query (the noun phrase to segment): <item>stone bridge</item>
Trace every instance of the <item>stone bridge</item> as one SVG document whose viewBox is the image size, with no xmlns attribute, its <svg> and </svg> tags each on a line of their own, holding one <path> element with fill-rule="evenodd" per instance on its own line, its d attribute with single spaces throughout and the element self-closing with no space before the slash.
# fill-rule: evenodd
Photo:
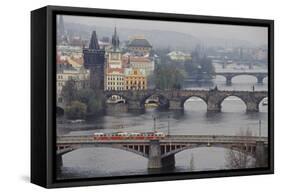
<svg viewBox="0 0 281 194">
<path fill-rule="evenodd" d="M 109 91 L 104 91 L 104 95 L 106 99 L 110 98 L 112 95 L 116 95 L 120 96 L 125 99 L 129 110 L 144 110 L 145 106 L 145 102 L 149 97 L 153 95 L 166 100 L 161 100 L 161 102 L 167 102 L 166 107 L 172 110 L 183 110 L 185 101 L 192 97 L 198 97 L 202 99 L 207 105 L 207 111 L 212 111 L 221 112 L 221 105 L 225 98 L 231 96 L 235 96 L 241 99 L 245 103 L 247 112 L 259 112 L 259 104 L 262 100 L 268 96 L 268 91 L 229 91 L 231 90 L 223 91 L 215 89 L 210 90 L 139 90 Z"/>
<path fill-rule="evenodd" d="M 253 76 L 257 78 L 257 83 L 261 84 L 263 83 L 263 79 L 268 76 L 268 73 L 266 72 L 248 72 L 244 71 L 246 72 L 217 72 L 213 74 L 217 76 L 219 75 L 222 76 L 226 78 L 226 85 L 231 85 L 232 83 L 232 78 L 236 76 L 243 75 L 248 75 Z"/>
<path fill-rule="evenodd" d="M 125 150 L 139 155 L 148 159 L 148 168 L 151 169 L 156 168 L 171 167 L 175 167 L 175 154 L 176 154 L 184 150 L 202 147 L 217 147 L 235 150 L 252 156 L 256 159 L 259 165 L 266 165 L 266 159 L 268 143 L 268 137 L 240 136 L 222 136 L 200 135 L 174 135 L 172 136 L 167 136 L 163 139 L 153 140 L 134 140 L 134 138 L 122 140 L 96 140 L 91 136 L 63 136 L 57 137 L 57 168 L 64 164 L 63 163 L 62 155 L 80 148 L 99 147 L 106 147 Z"/>
</svg>

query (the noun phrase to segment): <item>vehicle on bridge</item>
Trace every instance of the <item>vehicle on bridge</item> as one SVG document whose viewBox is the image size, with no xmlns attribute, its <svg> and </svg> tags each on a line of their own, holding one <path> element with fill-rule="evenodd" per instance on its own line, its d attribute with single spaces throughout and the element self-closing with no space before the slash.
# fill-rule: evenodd
<svg viewBox="0 0 281 194">
<path fill-rule="evenodd" d="M 100 133 L 94 133 L 93 137 L 95 141 L 96 140 L 151 140 L 164 139 L 166 135 L 162 132 L 144 132 L 140 133 L 136 132 L 125 132 L 107 133 L 102 133 L 98 132 Z"/>
</svg>

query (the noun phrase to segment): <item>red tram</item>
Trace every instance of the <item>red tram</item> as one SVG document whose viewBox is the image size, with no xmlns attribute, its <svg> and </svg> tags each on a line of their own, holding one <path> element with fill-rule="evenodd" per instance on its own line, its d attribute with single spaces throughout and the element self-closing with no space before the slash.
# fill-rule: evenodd
<svg viewBox="0 0 281 194">
<path fill-rule="evenodd" d="M 166 135 L 162 132 L 146 132 L 142 133 L 132 132 L 131 133 L 125 132 L 118 132 L 116 133 L 94 133 L 93 137 L 95 141 L 96 140 L 152 140 L 163 139 L 165 136 Z"/>
</svg>

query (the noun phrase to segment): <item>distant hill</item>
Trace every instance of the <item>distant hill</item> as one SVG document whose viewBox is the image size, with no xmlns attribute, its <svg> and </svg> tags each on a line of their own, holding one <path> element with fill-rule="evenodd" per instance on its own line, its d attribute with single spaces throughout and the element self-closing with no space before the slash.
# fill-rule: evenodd
<svg viewBox="0 0 281 194">
<path fill-rule="evenodd" d="M 254 45 L 248 41 L 240 40 L 228 39 L 208 38 L 200 39 L 196 37 L 186 33 L 182 33 L 173 31 L 157 30 L 149 30 L 122 28 L 117 28 L 118 33 L 120 41 L 124 41 L 128 40 L 130 36 L 137 35 L 142 35 L 151 43 L 154 48 L 169 48 L 175 50 L 190 51 L 194 49 L 196 45 L 213 46 L 221 46 L 226 47 L 224 46 L 239 47 L 250 47 Z M 114 29 L 109 27 L 99 26 L 93 26 L 81 24 L 73 23 L 65 23 L 65 27 L 71 35 L 77 35 L 81 36 L 85 40 L 89 39 L 91 34 L 92 30 L 96 30 L 99 39 L 105 36 L 107 37 L 111 37 Z"/>
</svg>

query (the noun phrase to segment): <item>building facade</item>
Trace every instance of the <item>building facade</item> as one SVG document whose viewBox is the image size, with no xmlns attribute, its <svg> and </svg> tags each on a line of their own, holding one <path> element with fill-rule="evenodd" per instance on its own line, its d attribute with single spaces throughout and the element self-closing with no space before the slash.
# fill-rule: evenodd
<svg viewBox="0 0 281 194">
<path fill-rule="evenodd" d="M 124 74 L 123 69 L 108 69 L 105 78 L 106 76 L 105 84 L 106 82 L 105 89 L 106 90 L 116 90 L 121 91 L 119 90 L 124 90 Z"/>
<path fill-rule="evenodd" d="M 125 90 L 146 90 L 147 88 L 147 79 L 145 75 L 145 71 L 142 69 L 130 68 L 126 68 L 124 72 L 125 76 Z"/>
<path fill-rule="evenodd" d="M 133 57 L 129 57 L 129 66 L 134 69 L 143 69 L 145 73 L 145 76 L 148 76 L 152 74 L 155 68 L 155 64 L 153 59 L 149 57 L 145 57 L 131 56 Z"/>
</svg>

